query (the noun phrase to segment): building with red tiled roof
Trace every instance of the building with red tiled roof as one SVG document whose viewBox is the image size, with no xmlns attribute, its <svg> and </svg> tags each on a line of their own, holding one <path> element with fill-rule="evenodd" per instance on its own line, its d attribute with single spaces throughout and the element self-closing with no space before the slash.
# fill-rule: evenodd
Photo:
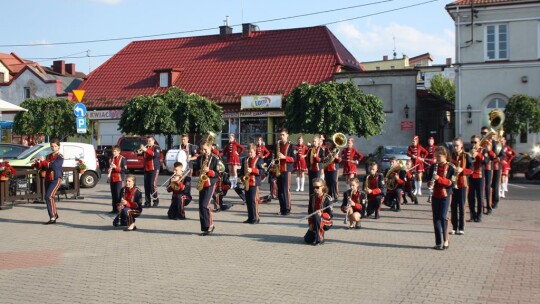
<svg viewBox="0 0 540 304">
<path fill-rule="evenodd" d="M 284 115 L 284 100 L 292 89 L 304 82 L 313 84 L 333 80 L 334 73 L 344 71 L 362 71 L 363 67 L 330 31 L 326 26 L 291 29 L 260 31 L 253 24 L 243 24 L 243 33 L 232 33 L 232 28 L 225 26 L 220 27 L 220 34 L 214 35 L 132 42 L 90 74 L 80 88 L 86 91 L 84 101 L 87 106 L 97 116 L 89 118 L 97 121 L 99 136 L 104 141 L 97 144 L 114 144 L 113 134 L 119 135 L 117 129 L 117 117 L 110 111 L 121 109 L 127 101 L 138 95 L 151 95 L 164 92 L 171 86 L 179 87 L 189 93 L 195 93 L 209 98 L 223 107 L 228 125 L 224 128 L 223 133 L 239 133 L 241 142 L 252 142 L 257 135 L 272 133 L 275 126 L 281 125 Z M 272 103 L 260 108 L 242 107 L 241 99 L 256 99 L 262 96 L 271 97 Z M 104 119 L 111 117 L 113 121 Z"/>
</svg>

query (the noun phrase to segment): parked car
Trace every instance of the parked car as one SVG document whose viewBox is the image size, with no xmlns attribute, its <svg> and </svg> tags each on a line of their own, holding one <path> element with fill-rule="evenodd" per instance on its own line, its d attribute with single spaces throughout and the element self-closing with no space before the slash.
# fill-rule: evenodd
<svg viewBox="0 0 540 304">
<path fill-rule="evenodd" d="M 134 171 L 135 170 L 144 170 L 144 160 L 142 154 L 137 154 L 136 151 L 140 149 L 141 145 L 146 145 L 147 143 L 146 137 L 142 136 L 133 136 L 129 137 L 125 136 L 119 138 L 117 145 L 121 148 L 121 155 L 125 157 L 128 170 Z M 165 169 L 165 165 L 164 162 L 165 158 L 165 154 L 162 149 L 160 156 L 160 170 Z M 159 144 L 156 140 L 155 144 L 159 146 Z"/>
<path fill-rule="evenodd" d="M 379 172 L 383 172 L 390 167 L 390 158 L 394 156 L 401 162 L 402 166 L 406 167 L 406 161 L 410 159 L 410 157 L 406 155 L 408 148 L 407 146 L 378 146 L 374 152 L 369 154 L 366 161 L 366 172 L 368 172 L 368 167 L 371 162 L 375 162 L 378 164 L 378 168 Z"/>
<path fill-rule="evenodd" d="M 91 188 L 95 186 L 99 180 L 101 176 L 96 152 L 93 145 L 74 142 L 60 142 L 60 152 L 64 158 L 63 167 L 74 167 L 79 159 L 83 160 L 87 167 L 87 169 L 80 177 L 80 183 L 82 188 Z M 49 143 L 40 143 L 22 152 L 17 158 L 10 161 L 11 166 L 18 168 L 31 168 L 34 159 L 44 156 L 45 157 L 52 152 Z"/>
<path fill-rule="evenodd" d="M 0 159 L 14 159 L 24 151 L 31 147 L 23 145 L 17 144 L 13 144 L 9 143 L 7 144 L 0 144 Z"/>
</svg>

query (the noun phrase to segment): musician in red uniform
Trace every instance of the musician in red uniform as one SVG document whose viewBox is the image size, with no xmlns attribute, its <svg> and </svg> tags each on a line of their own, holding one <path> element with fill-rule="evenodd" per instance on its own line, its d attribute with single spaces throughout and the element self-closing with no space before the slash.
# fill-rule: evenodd
<svg viewBox="0 0 540 304">
<path fill-rule="evenodd" d="M 341 211 L 345 214 L 349 222 L 348 229 L 357 229 L 361 228 L 360 220 L 364 217 L 366 206 L 365 207 L 366 194 L 359 189 L 360 185 L 358 178 L 353 178 L 351 181 L 351 189 L 344 192 L 343 197 L 343 202 L 341 207 Z"/>
<path fill-rule="evenodd" d="M 147 146 L 141 145 L 140 149 L 143 153 L 144 163 L 144 180 L 145 202 L 144 207 L 150 208 L 153 200 L 153 207 L 158 207 L 159 203 L 157 182 L 160 166 L 160 156 L 161 150 L 159 146 L 155 144 L 155 140 L 153 136 L 147 136 Z"/>
<path fill-rule="evenodd" d="M 509 173 L 511 169 L 511 163 L 513 159 L 516 155 L 516 153 L 510 146 L 506 144 L 506 138 L 503 136 L 501 139 L 501 143 L 503 147 L 504 153 L 504 159 L 502 162 L 502 169 L 501 174 L 502 178 L 501 179 L 502 181 L 500 189 L 500 196 L 504 198 L 505 196 L 505 192 L 508 192 Z"/>
<path fill-rule="evenodd" d="M 240 166 L 240 155 L 244 152 L 245 148 L 242 145 L 235 141 L 235 133 L 231 133 L 229 136 L 229 141 L 222 151 L 220 156 L 227 156 L 227 161 L 228 171 L 230 175 L 231 184 L 232 188 L 235 188 L 237 184 L 237 171 Z"/>
<path fill-rule="evenodd" d="M 201 153 L 194 165 L 194 169 L 197 173 L 198 171 L 199 179 L 197 186 L 199 193 L 199 214 L 202 236 L 208 235 L 214 231 L 215 227 L 213 219 L 211 204 L 212 197 L 215 191 L 218 178 L 218 167 L 219 159 L 212 152 L 212 146 L 210 138 L 207 137 L 201 140 L 199 147 Z"/>
<path fill-rule="evenodd" d="M 263 165 L 263 161 L 260 157 L 256 155 L 256 146 L 252 144 L 248 146 L 249 151 L 249 155 L 242 163 L 241 173 L 243 177 L 244 188 L 246 193 L 246 203 L 248 215 L 248 219 L 243 223 L 256 224 L 260 222 L 258 205 L 259 201 L 259 188 L 261 184 L 261 180 L 260 176 L 264 170 Z"/>
<path fill-rule="evenodd" d="M 120 154 L 121 148 L 115 145 L 112 149 L 113 155 L 110 160 L 109 173 L 109 179 L 112 201 L 112 211 L 109 213 L 117 213 L 117 206 L 121 199 L 120 192 L 124 184 L 125 178 L 127 171 L 127 163 L 125 158 Z"/>
<path fill-rule="evenodd" d="M 406 163 L 407 163 L 407 168 L 405 178 L 404 192 L 403 199 L 404 204 L 408 204 L 407 203 L 406 197 L 409 197 L 414 204 L 418 204 L 418 199 L 416 195 L 414 194 L 413 183 L 415 180 L 415 175 L 418 173 L 415 171 L 416 167 L 412 165 L 412 160 L 408 159 Z"/>
<path fill-rule="evenodd" d="M 350 180 L 354 178 L 357 174 L 357 164 L 363 159 L 363 155 L 354 148 L 354 138 L 349 137 L 347 141 L 347 146 L 341 152 L 341 156 L 343 167 L 343 175 L 345 178 L 347 187 L 350 188 Z"/>
<path fill-rule="evenodd" d="M 322 163 L 324 159 L 324 148 L 321 147 L 321 136 L 315 135 L 312 140 L 312 146 L 309 150 L 306 157 L 307 161 L 308 169 L 308 184 L 309 190 L 308 188 L 309 195 L 313 194 L 313 188 L 312 183 L 315 178 L 321 178 Z"/>
<path fill-rule="evenodd" d="M 401 211 L 401 206 L 403 198 L 403 190 L 405 183 L 406 171 L 402 169 L 396 157 L 390 157 L 390 163 L 391 167 L 386 170 L 385 175 L 385 183 L 387 190 L 384 200 L 384 204 L 388 206 L 393 210 L 397 212 Z"/>
<path fill-rule="evenodd" d="M 471 219 L 467 222 L 481 222 L 483 207 L 484 179 L 484 168 L 487 160 L 482 152 L 482 148 L 480 145 L 480 137 L 474 134 L 471 138 L 472 149 L 471 147 L 471 159 L 473 163 L 473 171 L 469 178 L 469 187 L 467 197 Z"/>
<path fill-rule="evenodd" d="M 264 161 L 266 159 L 271 156 L 271 153 L 270 152 L 264 144 L 262 136 L 258 136 L 257 140 L 256 149 L 256 155 Z"/>
<path fill-rule="evenodd" d="M 481 129 L 481 134 L 482 138 L 480 141 L 482 144 L 482 154 L 484 154 L 484 159 L 485 163 L 484 170 L 484 192 L 485 202 L 484 206 L 487 210 L 486 214 L 491 214 L 493 209 L 492 200 L 492 193 L 491 184 L 492 184 L 494 161 L 497 157 L 493 149 L 494 145 L 492 140 L 488 133 L 489 133 L 488 127 L 484 126 Z M 487 135 L 490 138 L 486 138 Z"/>
<path fill-rule="evenodd" d="M 299 136 L 295 151 L 296 159 L 294 163 L 294 170 L 296 173 L 296 177 L 297 185 L 296 192 L 300 191 L 304 191 L 305 178 L 305 174 L 308 170 L 306 160 L 307 154 L 309 150 L 308 146 L 304 144 L 304 140 L 303 135 Z"/>
<path fill-rule="evenodd" d="M 130 231 L 137 230 L 137 227 L 135 225 L 135 218 L 139 216 L 142 212 L 142 194 L 138 187 L 135 186 L 136 179 L 134 175 L 127 175 L 126 180 L 126 185 L 121 191 L 121 199 L 117 207 L 120 210 L 119 213 L 113 221 L 113 225 L 116 227 L 121 226 L 128 226 L 123 231 Z"/>
<path fill-rule="evenodd" d="M 333 224 L 331 220 L 333 216 L 331 199 L 327 194 L 326 182 L 320 178 L 316 178 L 313 181 L 314 194 L 310 195 L 308 206 L 308 214 L 313 214 L 308 219 L 309 229 L 304 238 L 305 242 L 309 244 L 316 245 L 323 244 L 325 240 L 324 233 L 331 228 Z"/>
<path fill-rule="evenodd" d="M 341 160 L 339 156 L 340 152 L 333 141 L 334 140 L 328 139 L 327 140 L 326 148 L 324 150 L 324 159 L 326 163 L 323 164 L 325 179 L 326 185 L 327 183 L 328 194 L 336 203 L 339 197 L 338 180 L 338 174 L 337 167 Z"/>
<path fill-rule="evenodd" d="M 407 155 L 413 160 L 413 164 L 419 166 L 415 168 L 417 173 L 416 175 L 416 179 L 414 183 L 415 187 L 414 195 L 422 195 L 421 189 L 422 185 L 422 177 L 424 170 L 424 164 L 425 160 L 428 155 L 428 151 L 419 144 L 419 140 L 418 136 L 414 136 L 412 143 L 408 148 Z"/>
<path fill-rule="evenodd" d="M 230 180 L 229 173 L 224 170 L 221 173 L 218 169 L 218 178 L 216 182 L 216 189 L 213 194 L 212 198 L 214 202 L 214 212 L 218 212 L 225 211 L 231 208 L 233 205 L 229 203 L 225 203 L 223 199 L 227 194 L 228 190 L 231 188 L 231 184 Z M 219 169 L 219 164 L 223 164 L 221 159 L 219 150 L 216 143 L 212 144 L 212 155 L 218 159 L 218 167 Z M 233 189 L 238 195 L 241 199 L 244 204 L 245 202 L 245 198 L 244 191 L 239 186 Z"/>
<path fill-rule="evenodd" d="M 454 165 L 448 162 L 447 163 L 448 153 L 445 147 L 441 146 L 435 150 L 435 154 L 437 163 L 430 170 L 428 177 L 429 178 L 428 187 L 433 187 L 432 208 L 433 223 L 434 227 L 436 245 L 432 248 L 439 250 L 447 249 L 449 245 L 448 234 L 448 223 L 447 216 L 454 183 L 453 182 L 455 171 Z"/>
<path fill-rule="evenodd" d="M 470 155 L 465 152 L 463 148 L 463 142 L 461 137 L 458 137 L 453 140 L 453 147 L 455 152 L 452 155 L 451 161 L 454 165 L 457 172 L 457 179 L 456 179 L 451 201 L 451 215 L 452 229 L 449 234 L 464 235 L 464 230 L 465 202 L 469 183 L 468 178 L 473 172 L 473 164 Z"/>
<path fill-rule="evenodd" d="M 380 214 L 381 204 L 384 198 L 385 193 L 384 178 L 383 174 L 378 171 L 378 166 L 376 162 L 372 162 L 368 168 L 368 173 L 364 179 L 363 188 L 367 195 L 367 217 L 374 213 L 374 218 L 379 220 Z"/>
<path fill-rule="evenodd" d="M 60 142 L 56 137 L 50 140 L 50 147 L 52 152 L 45 157 L 41 156 L 35 161 L 34 166 L 35 168 L 46 171 L 45 178 L 45 199 L 50 220 L 43 224 L 55 224 L 58 218 L 58 215 L 54 198 L 58 189 L 62 183 L 63 177 L 63 173 L 62 169 L 64 158 L 59 152 L 60 148 Z"/>
<path fill-rule="evenodd" d="M 435 140 L 433 136 L 430 136 L 428 140 L 428 145 L 426 149 L 428 153 L 424 162 L 425 166 L 424 171 L 428 173 L 431 167 L 436 161 L 435 157 L 434 152 L 437 147 L 435 144 Z M 431 203 L 432 190 L 430 190 L 429 193 L 428 199 L 428 203 Z"/>
<path fill-rule="evenodd" d="M 291 173 L 293 169 L 293 164 L 295 160 L 295 154 L 294 156 L 295 146 L 288 139 L 288 130 L 284 128 L 280 130 L 280 140 L 278 141 L 276 149 L 277 153 L 276 158 L 279 159 L 278 166 L 279 175 L 277 177 L 277 187 L 278 197 L 280 204 L 280 215 L 289 215 L 291 211 L 291 204 L 290 187 Z"/>
<path fill-rule="evenodd" d="M 171 203 L 167 214 L 169 219 L 176 220 L 186 220 L 185 211 L 185 207 L 191 202 L 192 198 L 188 190 L 191 186 L 191 172 L 184 172 L 183 164 L 180 162 L 174 162 L 174 175 L 171 179 L 169 184 L 167 188 L 167 192 L 170 193 L 172 192 Z M 190 170 L 189 168 L 185 170 Z"/>
</svg>

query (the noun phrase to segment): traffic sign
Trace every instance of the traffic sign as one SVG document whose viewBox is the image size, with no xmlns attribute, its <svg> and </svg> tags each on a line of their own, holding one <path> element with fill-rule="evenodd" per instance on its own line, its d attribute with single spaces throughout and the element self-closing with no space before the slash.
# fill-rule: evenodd
<svg viewBox="0 0 540 304">
<path fill-rule="evenodd" d="M 76 98 L 78 102 L 81 102 L 85 93 L 85 90 L 74 90 L 72 91 Z"/>
<path fill-rule="evenodd" d="M 76 123 L 77 133 L 82 134 L 83 134 L 87 133 L 86 118 L 84 117 L 77 117 L 76 119 Z"/>
<path fill-rule="evenodd" d="M 77 117 L 85 117 L 87 112 L 86 106 L 85 105 L 81 103 L 77 103 L 74 107 L 74 113 L 76 116 Z"/>
</svg>

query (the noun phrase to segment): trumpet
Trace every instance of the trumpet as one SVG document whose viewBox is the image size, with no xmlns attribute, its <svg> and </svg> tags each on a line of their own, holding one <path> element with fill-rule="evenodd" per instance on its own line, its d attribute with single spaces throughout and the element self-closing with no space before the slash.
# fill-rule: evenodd
<svg viewBox="0 0 540 304">
<path fill-rule="evenodd" d="M 142 148 L 134 150 L 134 153 L 137 154 L 143 154 L 144 152 Z M 147 149 L 151 146 L 148 145 L 143 146 Z"/>
</svg>

